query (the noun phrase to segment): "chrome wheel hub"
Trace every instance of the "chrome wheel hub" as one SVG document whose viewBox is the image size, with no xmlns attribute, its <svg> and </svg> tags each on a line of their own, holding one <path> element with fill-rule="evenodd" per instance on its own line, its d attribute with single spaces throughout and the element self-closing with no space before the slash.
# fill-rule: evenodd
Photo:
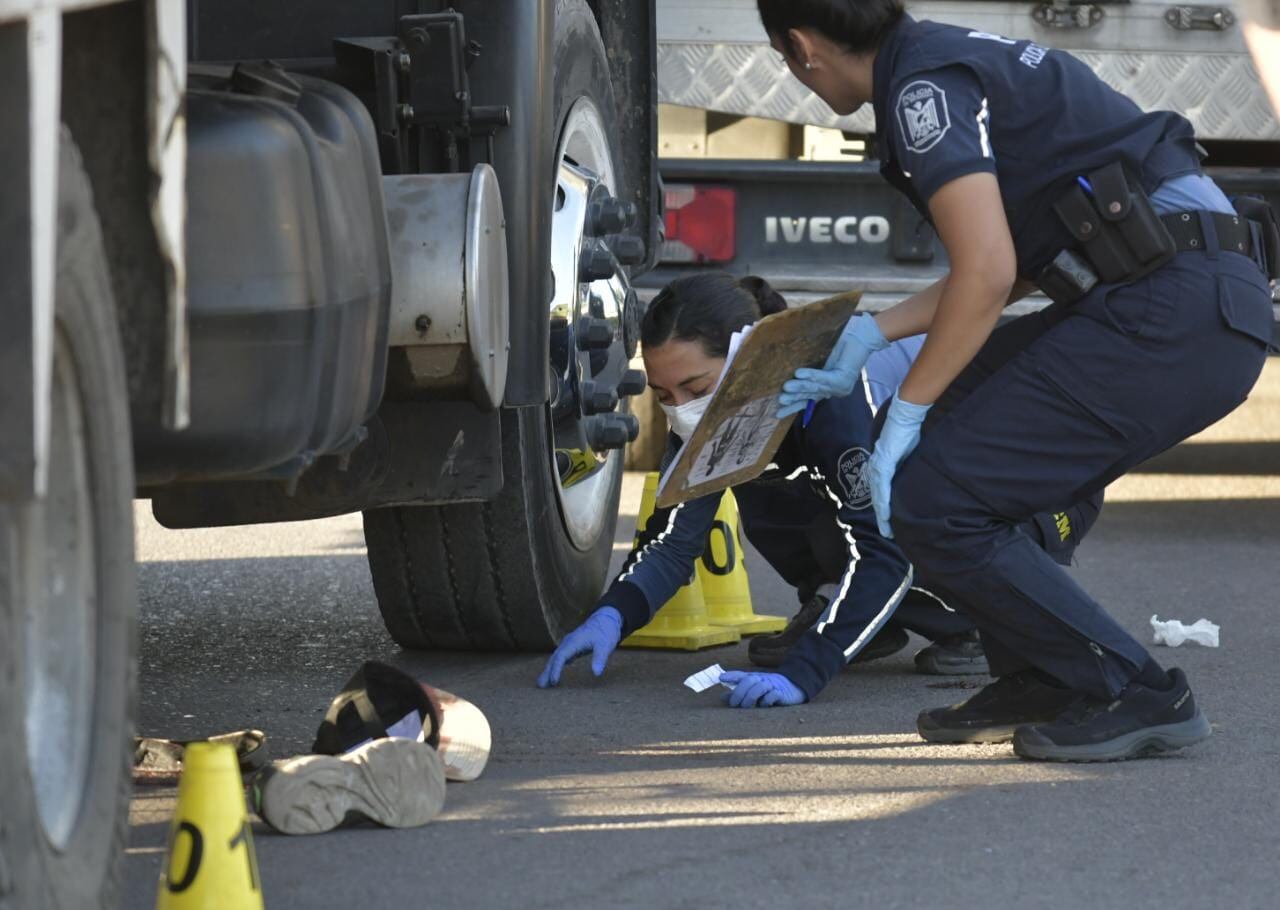
<svg viewBox="0 0 1280 910">
<path fill-rule="evenodd" d="M 569 537 L 581 548 L 589 547 L 598 537 L 613 507 L 609 494 L 622 467 L 621 449 L 635 436 L 636 422 L 619 404 L 643 389 L 643 376 L 628 370 L 629 354 L 635 350 L 636 299 L 619 258 L 633 261 L 634 239 L 620 240 L 634 218 L 634 209 L 612 197 L 618 185 L 609 141 L 599 111 L 589 98 L 581 98 L 569 112 L 558 156 L 559 166 L 553 212 L 551 253 L 554 288 L 550 311 L 550 410 L 558 497 Z"/>
</svg>

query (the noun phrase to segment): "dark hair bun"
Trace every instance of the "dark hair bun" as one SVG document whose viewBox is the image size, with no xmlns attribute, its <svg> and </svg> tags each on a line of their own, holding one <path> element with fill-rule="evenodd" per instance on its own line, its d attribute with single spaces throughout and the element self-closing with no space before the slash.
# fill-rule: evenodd
<svg viewBox="0 0 1280 910">
<path fill-rule="evenodd" d="M 671 339 L 699 342 L 711 357 L 726 357 L 732 334 L 766 316 L 787 309 L 786 301 L 762 279 L 754 277 L 740 279 L 726 272 L 704 272 L 683 276 L 673 281 L 653 299 L 641 321 L 641 344 L 647 349 L 656 348 Z"/>
<path fill-rule="evenodd" d="M 765 279 L 755 276 L 749 276 L 742 279 L 739 283 L 742 288 L 750 293 L 755 299 L 762 316 L 766 316 L 786 310 L 788 306 L 786 301 Z"/>
</svg>

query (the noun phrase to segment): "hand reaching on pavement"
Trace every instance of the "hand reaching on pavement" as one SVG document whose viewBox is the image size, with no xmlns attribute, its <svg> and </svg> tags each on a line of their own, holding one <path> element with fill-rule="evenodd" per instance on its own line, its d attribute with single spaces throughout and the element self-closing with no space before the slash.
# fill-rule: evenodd
<svg viewBox="0 0 1280 910">
<path fill-rule="evenodd" d="M 539 688 L 554 687 L 558 685 L 565 666 L 588 652 L 592 653 L 591 667 L 595 676 L 599 677 L 603 675 L 609 658 L 620 642 L 623 621 L 620 612 L 611 605 L 598 608 L 580 627 L 567 634 L 550 658 L 536 682 Z"/>
<path fill-rule="evenodd" d="M 719 682 L 734 686 L 733 690 L 722 696 L 729 706 L 737 708 L 788 706 L 803 704 L 806 700 L 805 694 L 784 675 L 775 673 L 729 671 L 721 674 Z"/>
</svg>

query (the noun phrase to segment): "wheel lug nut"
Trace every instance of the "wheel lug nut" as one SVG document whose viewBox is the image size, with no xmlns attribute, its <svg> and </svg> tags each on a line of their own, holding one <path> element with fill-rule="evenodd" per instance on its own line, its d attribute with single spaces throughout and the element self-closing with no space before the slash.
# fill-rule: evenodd
<svg viewBox="0 0 1280 910">
<path fill-rule="evenodd" d="M 591 205 L 588 223 L 590 233 L 597 237 L 620 233 L 628 228 L 637 219 L 638 209 L 634 203 L 622 201 L 612 197 L 605 197 Z"/>
<path fill-rule="evenodd" d="M 609 348 L 613 342 L 614 336 L 614 329 L 608 320 L 592 317 L 584 317 L 577 322 L 577 343 L 580 350 L 587 351 L 605 349 Z"/>
<path fill-rule="evenodd" d="M 644 371 L 629 369 L 624 374 L 618 388 L 619 394 L 625 397 L 632 397 L 643 393 L 647 386 L 647 378 Z"/>
<path fill-rule="evenodd" d="M 590 418 L 587 428 L 588 439 L 592 447 L 597 450 L 620 449 L 637 437 L 639 432 L 639 421 L 632 415 L 609 414 Z"/>
<path fill-rule="evenodd" d="M 580 281 L 590 282 L 612 278 L 616 274 L 618 267 L 618 263 L 613 254 L 608 248 L 598 244 L 592 244 L 583 254 L 580 260 Z"/>
<path fill-rule="evenodd" d="M 581 390 L 581 397 L 583 412 L 588 415 L 604 414 L 613 411 L 619 403 L 619 397 L 617 391 L 593 380 L 582 383 Z"/>
<path fill-rule="evenodd" d="M 643 239 L 634 235 L 622 235 L 614 238 L 609 242 L 615 256 L 619 262 L 625 265 L 637 265 L 643 263 L 647 257 L 646 245 Z"/>
</svg>

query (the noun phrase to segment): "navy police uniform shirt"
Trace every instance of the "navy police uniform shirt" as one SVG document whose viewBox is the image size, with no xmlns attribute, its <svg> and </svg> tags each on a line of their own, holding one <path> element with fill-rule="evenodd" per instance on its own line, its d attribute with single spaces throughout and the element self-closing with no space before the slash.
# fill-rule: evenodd
<svg viewBox="0 0 1280 910">
<path fill-rule="evenodd" d="M 874 106 L 883 175 L 928 219 L 927 201 L 942 185 L 968 174 L 986 172 L 996 175 L 1015 245 L 1019 275 L 1033 281 L 1058 252 L 1072 242 L 1051 208 L 1079 176 L 1120 160 L 1140 178 L 1148 194 L 1167 179 L 1201 171 L 1193 131 L 1187 119 L 1168 111 L 1144 113 L 1134 102 L 1107 86 L 1089 67 L 1066 52 L 982 32 L 904 17 L 881 46 L 873 65 Z"/>
</svg>

